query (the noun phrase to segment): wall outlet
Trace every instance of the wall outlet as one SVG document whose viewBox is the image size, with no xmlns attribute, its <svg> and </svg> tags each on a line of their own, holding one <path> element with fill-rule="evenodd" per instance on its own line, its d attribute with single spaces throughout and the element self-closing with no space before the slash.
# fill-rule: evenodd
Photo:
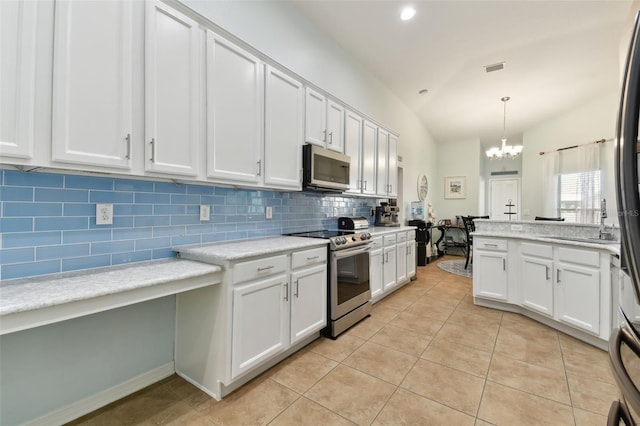
<svg viewBox="0 0 640 426">
<path fill-rule="evenodd" d="M 266 206 L 265 211 L 266 220 L 267 219 L 272 219 L 273 215 L 273 211 L 272 206 Z"/>
<path fill-rule="evenodd" d="M 96 206 L 96 225 L 113 225 L 113 204 L 108 203 L 97 203 Z"/>
<path fill-rule="evenodd" d="M 200 205 L 200 221 L 209 221 L 210 219 L 210 205 Z"/>
<path fill-rule="evenodd" d="M 354 206 L 354 208 L 352 208 L 352 216 L 356 216 L 357 212 L 357 210 Z"/>
<path fill-rule="evenodd" d="M 339 208 L 335 207 L 333 209 L 333 217 L 338 217 L 339 215 L 338 209 Z"/>
<path fill-rule="evenodd" d="M 519 224 L 512 224 L 510 227 L 511 231 L 523 231 L 523 226 Z"/>
</svg>

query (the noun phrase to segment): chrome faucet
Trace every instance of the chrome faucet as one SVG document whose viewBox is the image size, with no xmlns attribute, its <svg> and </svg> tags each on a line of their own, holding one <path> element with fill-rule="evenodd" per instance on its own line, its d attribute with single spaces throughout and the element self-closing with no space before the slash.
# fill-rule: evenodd
<svg viewBox="0 0 640 426">
<path fill-rule="evenodd" d="M 607 228 L 605 224 L 605 220 L 608 216 L 607 213 L 606 200 L 604 197 L 601 201 L 600 211 L 600 218 L 601 220 L 599 232 L 599 239 L 604 240 L 613 240 L 614 236 L 613 225 L 611 226 L 611 230 L 607 232 Z"/>
</svg>

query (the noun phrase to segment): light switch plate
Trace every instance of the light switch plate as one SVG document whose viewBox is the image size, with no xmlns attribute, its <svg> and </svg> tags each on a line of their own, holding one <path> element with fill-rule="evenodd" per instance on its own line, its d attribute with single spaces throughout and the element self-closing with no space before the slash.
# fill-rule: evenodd
<svg viewBox="0 0 640 426">
<path fill-rule="evenodd" d="M 210 206 L 208 205 L 200 205 L 200 221 L 209 221 L 210 219 Z"/>
<path fill-rule="evenodd" d="M 113 204 L 107 203 L 97 203 L 96 206 L 96 225 L 113 225 Z"/>
</svg>

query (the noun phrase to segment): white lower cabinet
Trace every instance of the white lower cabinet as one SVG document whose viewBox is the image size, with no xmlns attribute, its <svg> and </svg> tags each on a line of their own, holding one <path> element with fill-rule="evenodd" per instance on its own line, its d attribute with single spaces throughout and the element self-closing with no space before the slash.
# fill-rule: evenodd
<svg viewBox="0 0 640 426">
<path fill-rule="evenodd" d="M 325 260 L 322 264 L 307 268 L 296 270 L 291 274 L 291 304 L 290 327 L 290 344 L 294 344 L 325 327 L 327 320 L 327 314 L 326 303 L 321 303 L 327 300 L 327 264 Z"/>
<path fill-rule="evenodd" d="M 416 248 L 415 238 L 408 238 L 406 244 L 406 265 L 407 275 L 406 273 L 408 279 L 412 278 L 416 273 L 416 252 L 417 246 Z M 410 232 L 410 235 L 414 234 Z"/>
<path fill-rule="evenodd" d="M 383 236 L 383 247 L 382 251 L 383 259 L 383 288 L 385 292 L 391 291 L 393 289 L 398 285 L 396 268 L 397 266 L 397 258 L 396 235 L 394 234 Z"/>
<path fill-rule="evenodd" d="M 521 243 L 521 255 L 519 258 L 519 268 L 521 280 L 521 304 L 526 307 L 547 316 L 552 317 L 554 312 L 554 297 L 553 262 L 553 247 L 549 245 L 525 243 Z"/>
<path fill-rule="evenodd" d="M 232 339 L 231 378 L 234 379 L 285 349 L 288 339 L 286 330 L 287 320 L 288 297 L 287 278 L 285 274 L 275 276 L 249 284 L 233 287 L 233 316 Z"/>
<path fill-rule="evenodd" d="M 219 261 L 224 272 L 222 284 L 203 293 L 184 294 L 177 298 L 176 311 L 176 372 L 215 398 L 219 399 L 285 357 L 312 341 L 327 324 L 327 249 L 325 245 L 240 261 Z M 194 310 L 201 313 L 197 319 L 193 314 Z M 183 348 L 196 348 L 186 352 Z"/>
<path fill-rule="evenodd" d="M 595 334 L 599 334 L 600 330 L 600 269 L 561 262 L 556 267 L 556 292 L 557 296 L 556 305 L 556 314 L 559 320 Z"/>
<path fill-rule="evenodd" d="M 384 291 L 383 284 L 383 268 L 384 258 L 382 250 L 382 237 L 377 237 L 373 239 L 370 254 L 370 278 L 371 298 L 375 301 L 382 297 Z"/>
<path fill-rule="evenodd" d="M 396 282 L 399 283 L 406 281 L 407 277 L 407 254 L 406 237 L 406 233 L 398 233 L 397 239 L 396 252 Z"/>
<path fill-rule="evenodd" d="M 507 242 L 504 240 L 499 240 L 480 238 L 474 238 L 473 253 L 474 264 L 473 269 L 473 291 L 474 297 L 484 297 L 497 300 L 507 301 L 508 295 L 507 252 L 506 253 Z"/>
</svg>

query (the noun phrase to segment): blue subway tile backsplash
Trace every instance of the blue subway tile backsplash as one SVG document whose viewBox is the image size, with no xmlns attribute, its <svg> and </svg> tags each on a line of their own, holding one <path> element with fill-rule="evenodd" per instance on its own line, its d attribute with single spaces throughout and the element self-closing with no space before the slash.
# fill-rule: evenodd
<svg viewBox="0 0 640 426">
<path fill-rule="evenodd" d="M 356 214 L 367 217 L 376 200 L 372 199 L 302 192 L 288 192 L 220 187 L 209 185 L 183 184 L 132 179 L 0 170 L 0 276 L 2 280 L 173 257 L 172 246 L 274 236 L 289 232 L 337 227 L 334 209 L 341 215 L 351 216 L 355 207 Z M 96 225 L 96 203 L 113 203 L 113 225 Z M 199 221 L 199 211 L 202 204 L 210 205 L 210 221 Z M 265 219 L 266 206 L 272 207 L 272 220 Z"/>
</svg>

